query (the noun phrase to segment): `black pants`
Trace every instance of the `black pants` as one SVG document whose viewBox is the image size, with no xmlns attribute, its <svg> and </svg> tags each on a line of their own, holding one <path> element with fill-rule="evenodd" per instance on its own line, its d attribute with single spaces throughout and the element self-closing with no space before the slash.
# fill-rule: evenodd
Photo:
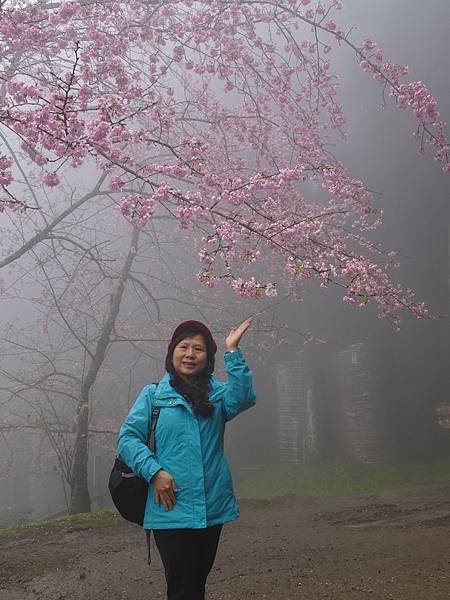
<svg viewBox="0 0 450 600">
<path fill-rule="evenodd" d="M 153 530 L 155 541 L 163 563 L 167 585 L 167 600 L 204 600 L 206 580 L 215 560 L 222 525 L 217 525 L 204 529 L 175 529 Z"/>
</svg>

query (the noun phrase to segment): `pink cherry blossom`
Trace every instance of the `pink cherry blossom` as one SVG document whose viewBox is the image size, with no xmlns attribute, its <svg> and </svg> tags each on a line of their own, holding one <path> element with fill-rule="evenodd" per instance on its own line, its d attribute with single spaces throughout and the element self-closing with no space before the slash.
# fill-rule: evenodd
<svg viewBox="0 0 450 600">
<path fill-rule="evenodd" d="M 421 154 L 429 147 L 444 170 L 449 171 L 448 143 L 437 100 L 422 82 L 408 80 L 408 69 L 390 60 L 376 42 L 353 40 L 340 13 L 343 3 L 336 0 L 238 3 L 218 0 L 172 0 L 151 8 L 146 0 L 101 3 L 70 1 L 52 4 L 3 2 L 0 26 L 1 78 L 4 89 L 0 107 L 0 117 L 12 147 L 21 148 L 29 178 L 51 187 L 59 184 L 59 174 L 67 171 L 71 180 L 80 176 L 82 167 L 96 168 L 107 176 L 109 192 L 119 199 L 121 215 L 143 228 L 157 215 L 163 215 L 204 239 L 203 247 L 197 250 L 201 268 L 198 279 L 211 288 L 223 281 L 243 297 L 275 296 L 281 283 L 300 298 L 303 282 L 314 278 L 324 289 L 333 284 L 342 288 L 344 302 L 362 306 L 375 301 L 382 317 L 390 317 L 397 328 L 399 313 L 406 309 L 418 316 L 427 316 L 425 306 L 389 278 L 397 263 L 369 241 L 365 234 L 380 225 L 381 215 L 373 206 L 371 194 L 328 150 L 331 129 L 342 142 L 346 139 L 346 117 L 339 100 L 339 78 L 331 63 L 334 47 L 343 46 L 356 54 L 360 67 L 388 91 L 383 100 L 411 113 Z M 3 148 L 0 160 L 1 210 L 24 210 L 26 188 L 20 171 Z M 310 189 L 323 190 L 323 202 L 316 203 Z"/>
<path fill-rule="evenodd" d="M 44 184 L 50 187 L 54 187 L 60 184 L 59 178 L 57 174 L 53 172 L 47 172 L 43 175 L 42 180 Z"/>
</svg>

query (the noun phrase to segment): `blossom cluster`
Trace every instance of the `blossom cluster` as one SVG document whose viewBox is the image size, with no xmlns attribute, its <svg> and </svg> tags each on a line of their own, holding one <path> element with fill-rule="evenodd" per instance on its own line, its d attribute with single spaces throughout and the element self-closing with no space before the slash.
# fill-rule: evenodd
<svg viewBox="0 0 450 600">
<path fill-rule="evenodd" d="M 145 226 L 154 214 L 156 201 L 153 197 L 140 194 L 130 194 L 122 198 L 120 208 L 122 215 L 128 218 L 135 224 L 140 227 Z"/>
<path fill-rule="evenodd" d="M 12 175 L 11 171 L 12 159 L 8 157 L 0 155 L 0 185 L 6 186 L 10 184 L 12 180 Z"/>
<path fill-rule="evenodd" d="M 3 60 L 0 78 L 4 85 L 0 119 L 24 157 L 23 164 L 48 187 L 62 186 L 64 172 L 94 163 L 108 178 L 110 192 L 120 196 L 120 213 L 143 228 L 159 210 L 183 227 L 209 233 L 199 255 L 201 270 L 198 278 L 209 287 L 225 280 L 241 297 L 275 296 L 280 276 L 293 290 L 314 277 L 324 288 L 333 283 L 346 288 L 345 301 L 364 305 L 372 299 L 384 315 L 395 315 L 405 308 L 423 317 L 423 307 L 389 280 L 386 269 L 376 270 L 370 254 L 380 254 L 363 235 L 379 224 L 380 218 L 364 185 L 329 153 L 328 130 L 332 129 L 345 139 L 345 114 L 338 100 L 339 79 L 332 67 L 333 48 L 338 44 L 356 48 L 361 67 L 388 88 L 399 107 L 411 109 L 420 128 L 421 142 L 435 146 L 435 157 L 448 169 L 448 147 L 436 100 L 421 82 L 406 83 L 407 69 L 387 60 L 380 46 L 367 39 L 359 49 L 351 45 L 337 14 L 343 4 L 337 0 L 281 0 L 275 3 L 260 0 L 248 3 L 218 0 L 174 0 L 154 5 L 145 0 L 99 3 L 70 0 L 54 4 L 31 3 L 21 7 L 4 2 L 0 24 L 0 50 Z M 23 182 L 5 149 L 0 157 L 0 183 L 12 196 Z M 275 272 L 258 281 L 262 262 L 272 260 Z M 7 195 L 0 207 L 24 205 Z M 326 198 L 318 204 L 310 190 L 322 189 Z"/>
<path fill-rule="evenodd" d="M 372 75 L 375 80 L 389 89 L 389 95 L 394 98 L 399 108 L 411 110 L 418 124 L 418 131 L 415 135 L 420 141 L 419 153 L 424 154 L 424 142 L 433 147 L 435 160 L 441 163 L 444 172 L 450 172 L 449 146 L 445 136 L 445 123 L 441 120 L 437 101 L 422 81 L 416 81 L 402 84 L 402 78 L 408 74 L 408 68 L 403 65 L 399 65 L 385 59 L 382 49 L 372 40 L 366 40 L 358 54 L 360 67 L 366 72 Z M 386 104 L 383 100 L 383 109 Z"/>
</svg>

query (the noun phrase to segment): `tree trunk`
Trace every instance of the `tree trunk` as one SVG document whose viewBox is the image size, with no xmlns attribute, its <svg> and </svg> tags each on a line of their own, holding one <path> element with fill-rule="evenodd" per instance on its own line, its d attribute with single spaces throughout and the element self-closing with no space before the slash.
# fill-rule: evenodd
<svg viewBox="0 0 450 600">
<path fill-rule="evenodd" d="M 80 396 L 80 402 L 78 408 L 78 413 L 76 423 L 76 437 L 74 451 L 74 456 L 71 477 L 71 491 L 70 514 L 73 514 L 91 511 L 91 505 L 88 484 L 88 435 L 89 413 L 89 391 L 83 386 Z"/>
<path fill-rule="evenodd" d="M 123 266 L 117 286 L 111 301 L 107 317 L 105 321 L 89 368 L 80 390 L 80 398 L 77 410 L 77 417 L 75 425 L 76 436 L 73 461 L 70 481 L 71 491 L 70 514 L 75 514 L 81 512 L 90 512 L 91 506 L 88 483 L 88 437 L 89 415 L 89 393 L 96 380 L 99 371 L 104 361 L 106 353 L 120 308 L 126 281 L 128 279 L 137 250 L 140 229 L 134 228 L 132 234 L 128 253 Z"/>
</svg>

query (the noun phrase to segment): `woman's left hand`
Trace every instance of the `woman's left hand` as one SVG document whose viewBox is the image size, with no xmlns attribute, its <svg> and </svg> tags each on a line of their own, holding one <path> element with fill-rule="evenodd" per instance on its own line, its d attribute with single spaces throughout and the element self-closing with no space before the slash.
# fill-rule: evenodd
<svg viewBox="0 0 450 600">
<path fill-rule="evenodd" d="M 240 324 L 236 329 L 232 329 L 228 335 L 225 341 L 226 349 L 228 351 L 232 350 L 236 350 L 239 344 L 241 338 L 244 333 L 248 330 L 251 325 L 253 321 L 253 317 L 249 317 Z"/>
</svg>

